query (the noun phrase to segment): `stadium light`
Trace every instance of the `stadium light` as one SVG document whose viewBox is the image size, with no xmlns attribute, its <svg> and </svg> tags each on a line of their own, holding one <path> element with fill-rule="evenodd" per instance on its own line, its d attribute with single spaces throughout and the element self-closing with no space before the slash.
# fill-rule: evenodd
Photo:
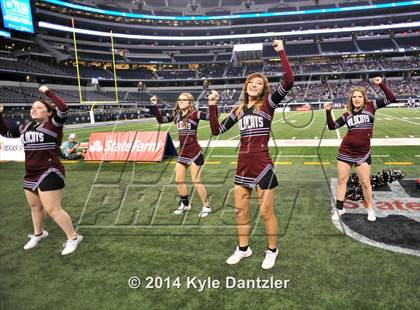
<svg viewBox="0 0 420 310">
<path fill-rule="evenodd" d="M 330 8 L 293 11 L 270 12 L 238 14 L 233 15 L 213 16 L 163 16 L 155 15 L 139 14 L 107 10 L 67 2 L 58 0 L 42 0 L 45 2 L 77 10 L 106 15 L 110 15 L 131 18 L 155 20 L 188 21 L 218 20 L 233 19 L 260 18 L 282 16 L 286 16 L 308 14 L 321 14 L 343 12 L 366 10 L 381 9 L 399 7 L 416 5 L 420 4 L 420 0 L 414 1 L 402 1 L 387 3 L 367 5 L 362 5 L 342 8 L 334 6 Z"/>
<path fill-rule="evenodd" d="M 277 32 L 255 33 L 247 34 L 225 35 L 203 36 L 161 36 L 139 35 L 119 33 L 113 33 L 113 38 L 121 38 L 141 40 L 180 41 L 201 41 L 218 40 L 266 37 L 281 37 L 305 35 L 320 34 L 339 33 L 363 31 L 378 30 L 384 30 L 403 28 L 415 28 L 420 27 L 420 22 L 411 22 L 407 23 L 400 23 L 388 25 L 367 26 L 345 27 L 341 28 L 321 29 L 300 30 L 283 32 Z M 71 27 L 64 26 L 47 22 L 40 21 L 37 25 L 41 28 L 52 29 L 57 31 L 70 32 L 74 32 Z M 76 28 L 73 30 L 77 33 L 96 36 L 109 37 L 111 33 L 102 31 L 96 31 L 85 29 Z"/>
</svg>

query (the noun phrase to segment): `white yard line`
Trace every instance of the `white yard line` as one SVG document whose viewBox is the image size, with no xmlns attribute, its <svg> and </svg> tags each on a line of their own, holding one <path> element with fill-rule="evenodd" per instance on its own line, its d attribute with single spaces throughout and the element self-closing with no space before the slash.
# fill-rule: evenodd
<svg viewBox="0 0 420 310">
<path fill-rule="evenodd" d="M 274 140 L 270 140 L 268 145 L 271 147 L 318 147 L 320 143 L 319 140 L 309 139 L 278 139 Z M 418 146 L 420 139 L 404 138 L 371 138 L 371 146 Z M 210 145 L 208 140 L 198 140 L 199 144 L 203 147 L 238 147 L 240 140 L 211 140 Z M 322 139 L 321 146 L 333 146 L 337 147 L 341 144 L 342 140 L 340 139 Z M 174 141 L 175 146 L 179 145 L 179 141 Z"/>
<path fill-rule="evenodd" d="M 400 121 L 416 125 L 420 126 L 420 123 L 418 123 L 410 121 L 396 117 L 385 114 L 384 113 L 376 112 L 376 114 L 382 115 L 393 119 L 400 120 Z"/>
<path fill-rule="evenodd" d="M 277 157 L 284 157 L 299 158 L 316 158 L 320 156 L 317 155 L 281 155 Z"/>
</svg>

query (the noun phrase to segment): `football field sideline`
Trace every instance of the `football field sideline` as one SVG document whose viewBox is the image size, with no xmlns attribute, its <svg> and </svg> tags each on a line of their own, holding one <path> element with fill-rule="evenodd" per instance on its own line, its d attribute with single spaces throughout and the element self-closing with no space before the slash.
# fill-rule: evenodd
<svg viewBox="0 0 420 310">
<path fill-rule="evenodd" d="M 273 147 L 314 147 L 323 146 L 328 147 L 335 146 L 339 147 L 342 139 L 275 139 L 273 140 L 271 139 L 268 144 L 268 146 Z M 420 146 L 420 138 L 371 138 L 371 146 Z M 231 147 L 238 148 L 240 140 L 221 140 L 213 139 L 211 140 L 199 140 L 198 142 L 201 147 Z M 179 146 L 179 141 L 174 141 L 175 148 Z"/>
</svg>

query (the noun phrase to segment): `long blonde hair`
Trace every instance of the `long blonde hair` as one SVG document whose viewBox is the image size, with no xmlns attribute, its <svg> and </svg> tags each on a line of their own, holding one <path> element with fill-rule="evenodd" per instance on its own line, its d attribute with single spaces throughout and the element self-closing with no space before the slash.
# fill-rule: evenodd
<svg viewBox="0 0 420 310">
<path fill-rule="evenodd" d="M 347 111 L 351 113 L 355 109 L 353 104 L 352 99 L 354 92 L 358 91 L 358 92 L 362 93 L 364 100 L 362 107 L 362 109 L 364 108 L 368 101 L 367 95 L 367 91 L 365 87 L 357 86 L 352 89 L 352 90 L 346 106 Z"/>
<path fill-rule="evenodd" d="M 184 125 L 187 121 L 192 112 L 195 110 L 194 104 L 194 98 L 192 94 L 191 93 L 183 92 L 178 96 L 177 101 L 175 107 L 173 111 L 173 116 L 175 124 L 177 121 L 177 116 L 181 109 L 179 108 L 178 101 L 181 96 L 185 96 L 189 102 L 190 104 L 188 111 L 182 118 L 182 120 L 184 123 Z"/>
<path fill-rule="evenodd" d="M 257 77 L 262 79 L 264 84 L 262 92 L 259 97 L 256 103 L 254 104 L 255 110 L 259 111 L 264 101 L 264 99 L 270 92 L 270 88 L 269 83 L 267 78 L 264 74 L 260 73 L 256 72 L 258 73 L 253 73 L 249 75 L 244 83 L 242 91 L 243 91 L 243 97 L 241 101 L 235 111 L 235 115 L 238 116 L 243 109 L 243 107 L 249 103 L 249 96 L 247 92 L 247 87 L 249 83 L 252 79 L 257 78 Z"/>
</svg>

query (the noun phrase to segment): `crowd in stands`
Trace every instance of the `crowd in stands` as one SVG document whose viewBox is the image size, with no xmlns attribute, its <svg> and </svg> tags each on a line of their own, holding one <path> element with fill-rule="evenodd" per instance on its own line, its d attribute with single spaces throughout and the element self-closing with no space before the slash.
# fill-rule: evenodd
<svg viewBox="0 0 420 310">
<path fill-rule="evenodd" d="M 230 65 L 228 68 L 226 75 L 228 77 L 235 77 L 239 76 L 240 77 L 244 76 L 244 74 L 245 68 L 241 66 L 237 67 Z"/>
<path fill-rule="evenodd" d="M 94 111 L 95 122 L 99 122 L 121 120 L 125 120 L 140 119 L 150 117 L 151 115 L 148 109 L 142 106 L 135 105 L 131 106 L 103 105 L 99 106 L 95 106 Z M 4 113 L 11 125 L 18 125 L 30 120 L 29 116 L 31 107 L 29 104 L 24 106 L 7 106 Z M 86 105 L 82 105 L 80 106 L 71 106 L 68 112 L 68 118 L 66 123 L 70 124 L 75 123 L 86 123 L 90 122 L 90 114 L 89 112 L 91 107 Z"/>
<path fill-rule="evenodd" d="M 197 78 L 197 74 L 196 71 L 186 70 L 162 70 L 157 73 L 160 79 L 195 79 Z"/>
<path fill-rule="evenodd" d="M 221 91 L 219 91 L 219 105 L 225 113 L 226 112 L 234 105 L 239 101 L 241 93 L 241 89 L 237 89 L 233 88 L 235 89 L 225 89 Z M 209 88 L 199 101 L 199 105 L 202 106 L 207 106 L 208 98 L 211 92 Z"/>
<path fill-rule="evenodd" d="M 306 82 L 300 82 L 296 83 L 288 96 L 288 100 L 299 101 L 340 100 L 347 98 L 348 90 L 355 86 L 366 86 L 368 90 L 368 94 L 372 96 L 377 96 L 378 94 L 370 84 L 362 81 L 350 80 L 318 80 L 320 79 Z M 40 98 L 36 87 L 16 86 L 0 86 L 0 103 L 13 104 L 24 104 Z M 420 79 L 407 80 L 401 79 L 390 79 L 388 82 L 397 96 L 401 98 L 416 97 L 420 89 Z M 150 91 L 133 89 L 129 91 L 119 92 L 118 96 L 121 103 L 138 104 L 147 104 L 151 95 Z M 115 101 L 115 92 L 87 91 L 82 92 L 84 101 L 92 100 L 103 101 Z M 239 100 L 241 89 L 226 89 L 220 92 L 221 101 L 231 105 Z M 56 89 L 57 94 L 69 103 L 80 103 L 79 93 L 78 90 L 70 90 Z M 179 93 L 178 91 L 163 91 L 158 94 L 159 100 L 163 103 L 172 104 L 176 99 Z M 203 90 L 190 90 L 194 97 L 202 102 L 206 102 L 210 88 L 201 94 Z"/>
<path fill-rule="evenodd" d="M 201 64 L 197 70 L 191 70 L 186 66 L 172 70 L 168 69 L 163 69 L 158 66 L 153 71 L 145 67 L 138 67 L 130 69 L 120 69 L 116 72 L 118 79 L 136 79 L 140 80 L 149 79 L 189 79 L 214 78 L 244 76 L 250 73 L 262 71 L 268 75 L 276 75 L 280 73 L 279 63 L 274 63 L 267 61 L 264 63 L 247 63 L 237 67 L 230 64 L 219 63 Z M 385 69 L 388 70 L 415 70 L 419 68 L 420 64 L 420 60 L 416 58 L 410 58 L 404 58 L 392 59 L 382 58 L 378 59 L 368 58 L 351 58 L 345 59 L 329 58 L 321 59 L 317 61 L 310 61 L 292 62 L 292 69 L 294 74 L 301 74 L 331 72 L 359 72 L 371 70 L 381 71 Z M 0 70 L 13 71 L 64 76 L 76 76 L 76 68 L 70 64 L 45 63 L 37 60 L 25 60 L 0 57 Z M 81 77 L 104 79 L 113 79 L 114 75 L 112 68 L 105 69 L 101 67 L 87 66 L 79 65 L 79 73 Z"/>
<path fill-rule="evenodd" d="M 204 64 L 204 65 L 200 67 L 198 75 L 202 78 L 212 78 L 223 77 L 224 71 L 225 73 L 226 66 L 225 64 L 221 65 L 222 64 Z"/>
<path fill-rule="evenodd" d="M 400 98 L 418 97 L 420 93 L 420 81 L 416 80 L 417 81 L 409 83 L 411 82 L 404 80 L 400 80 L 396 81 L 394 80 L 390 80 L 392 81 L 388 81 L 388 83 L 396 96 Z"/>
<path fill-rule="evenodd" d="M 342 106 L 347 102 L 349 90 L 355 86 L 363 86 L 367 88 L 369 98 L 375 98 L 383 94 L 369 83 L 361 81 L 343 80 L 315 80 L 305 83 L 297 82 L 287 96 L 285 102 L 316 102 L 333 101 L 335 105 Z M 139 119 L 151 116 L 148 106 L 150 96 L 150 92 L 133 90 L 125 94 L 118 94 L 121 98 L 125 97 L 125 105 L 99 105 L 94 108 L 95 122 L 122 120 Z M 16 104 L 5 109 L 6 118 L 19 125 L 28 119 L 31 102 L 39 97 L 35 95 L 37 88 L 10 86 L 0 86 L 0 103 Z M 420 90 L 420 79 L 406 80 L 400 79 L 396 80 L 390 79 L 387 81 L 396 96 L 401 99 L 417 98 Z M 228 88 L 220 91 L 220 107 L 223 112 L 228 112 L 241 98 L 241 88 Z M 68 113 L 68 124 L 75 123 L 90 122 L 89 105 L 77 105 L 72 104 Z M 175 91 L 164 91 L 158 96 L 164 110 L 170 111 L 179 93 Z M 210 88 L 206 91 L 189 90 L 198 101 L 199 106 L 206 109 Z M 71 99 L 76 103 L 78 99 L 77 92 L 57 89 L 56 92 L 66 100 Z M 112 101 L 113 92 L 98 94 L 102 97 Z M 272 91 L 276 91 L 277 85 L 272 85 Z"/>
</svg>

